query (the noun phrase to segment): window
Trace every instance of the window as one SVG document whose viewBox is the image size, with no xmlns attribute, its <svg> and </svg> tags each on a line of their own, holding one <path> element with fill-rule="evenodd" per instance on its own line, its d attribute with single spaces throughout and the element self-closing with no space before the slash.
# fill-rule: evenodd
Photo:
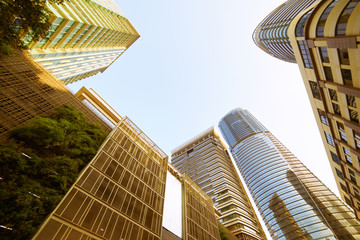
<svg viewBox="0 0 360 240">
<path fill-rule="evenodd" d="M 223 218 L 224 223 L 225 222 L 236 218 L 240 218 L 241 216 L 238 214 L 231 214 Z"/>
<path fill-rule="evenodd" d="M 329 59 L 327 49 L 326 47 L 320 47 L 319 49 L 321 58 L 323 62 L 328 63 L 329 63 Z"/>
<path fill-rule="evenodd" d="M 358 114 L 358 112 L 350 109 L 349 108 L 350 120 L 354 122 L 359 123 Z"/>
<path fill-rule="evenodd" d="M 346 186 L 341 183 L 340 184 L 341 188 L 344 192 L 348 193 L 348 190 Z"/>
<path fill-rule="evenodd" d="M 333 161 L 340 165 L 340 162 L 338 156 L 334 153 L 330 151 L 331 155 Z"/>
<path fill-rule="evenodd" d="M 312 61 L 310 55 L 309 49 L 307 45 L 306 41 L 302 40 L 298 41 L 298 42 L 300 49 L 301 54 L 304 62 L 305 67 L 308 68 L 313 68 Z"/>
<path fill-rule="evenodd" d="M 356 183 L 356 178 L 354 176 L 350 175 L 350 180 L 354 183 L 356 184 L 357 182 Z"/>
<path fill-rule="evenodd" d="M 355 131 L 354 132 L 353 130 L 354 136 L 355 143 L 357 148 L 360 148 L 360 133 L 359 133 Z"/>
<path fill-rule="evenodd" d="M 339 130 L 344 131 L 345 131 L 345 128 L 343 123 L 339 122 L 337 122 L 338 128 Z"/>
<path fill-rule="evenodd" d="M 325 23 L 329 14 L 334 6 L 338 1 L 339 0 L 335 0 L 328 5 L 328 6 L 324 11 L 320 17 L 317 27 L 316 32 L 317 37 L 321 37 L 324 36 L 324 29 Z"/>
<path fill-rule="evenodd" d="M 350 150 L 347 148 L 343 147 L 343 149 L 345 153 L 345 154 L 350 155 Z"/>
<path fill-rule="evenodd" d="M 329 125 L 329 122 L 326 114 L 325 111 L 318 109 L 318 114 L 319 112 L 320 119 L 323 124 Z"/>
<path fill-rule="evenodd" d="M 341 116 L 341 111 L 339 105 L 335 103 L 331 104 L 333 105 L 334 113 L 340 116 Z"/>
<path fill-rule="evenodd" d="M 338 51 L 339 58 L 340 64 L 349 65 L 349 61 L 348 50 L 345 48 L 339 48 Z"/>
<path fill-rule="evenodd" d="M 313 97 L 317 99 L 321 100 L 321 96 L 319 88 L 317 83 L 312 81 L 309 81 L 310 86 L 312 93 Z"/>
<path fill-rule="evenodd" d="M 336 28 L 336 35 L 345 35 L 346 33 L 346 28 L 348 20 L 352 12 L 356 6 L 358 4 L 359 0 L 351 0 L 344 9 L 338 21 Z"/>
<path fill-rule="evenodd" d="M 352 159 L 347 155 L 345 155 L 346 161 L 350 164 L 352 165 Z"/>
<path fill-rule="evenodd" d="M 229 201 L 233 198 L 229 197 L 227 197 L 218 201 L 218 204 L 221 204 L 225 202 Z"/>
<path fill-rule="evenodd" d="M 335 168 L 337 175 L 339 178 L 344 179 L 344 177 L 342 171 L 341 171 L 336 168 Z"/>
<path fill-rule="evenodd" d="M 346 196 L 345 199 L 346 203 L 350 206 L 352 206 L 352 204 L 350 200 L 350 198 L 349 200 Z"/>
<path fill-rule="evenodd" d="M 356 108 L 357 107 L 356 103 L 355 98 L 354 96 L 346 95 L 348 106 L 350 106 Z"/>
<path fill-rule="evenodd" d="M 360 200 L 359 190 L 357 188 L 353 187 L 355 197 L 359 200 Z M 359 206 L 359 201 L 358 204 Z"/>
<path fill-rule="evenodd" d="M 356 184 L 357 183 L 356 180 L 355 174 L 353 170 L 349 169 L 348 170 L 350 177 L 350 179 L 352 182 Z"/>
<path fill-rule="evenodd" d="M 330 89 L 329 88 L 329 92 L 331 100 L 338 101 L 337 94 L 336 90 Z"/>
<path fill-rule="evenodd" d="M 346 142 L 347 142 L 347 138 L 345 133 L 340 131 L 340 133 L 339 131 L 341 139 L 345 141 Z"/>
<path fill-rule="evenodd" d="M 332 135 L 326 132 L 324 132 L 326 136 L 327 141 L 331 146 L 335 147 L 335 143 Z"/>
<path fill-rule="evenodd" d="M 324 67 L 324 72 L 326 80 L 327 81 L 333 82 L 333 78 L 331 68 L 329 67 Z"/>
<path fill-rule="evenodd" d="M 353 86 L 351 72 L 351 70 L 345 69 L 341 69 L 341 72 L 344 84 L 348 86 Z"/>
<path fill-rule="evenodd" d="M 345 156 L 347 163 L 351 164 L 352 166 L 352 160 L 350 156 L 351 156 L 350 150 L 348 148 L 344 147 L 343 146 L 343 150 L 345 154 Z"/>
<path fill-rule="evenodd" d="M 299 37 L 303 37 L 304 35 L 304 26 L 306 23 L 309 16 L 312 12 L 315 9 L 311 9 L 311 10 L 302 16 L 298 23 L 296 27 L 296 36 Z"/>
<path fill-rule="evenodd" d="M 346 143 L 347 141 L 347 137 L 346 137 L 344 124 L 340 122 L 337 122 L 337 124 L 339 132 L 341 139 L 345 141 Z"/>
</svg>

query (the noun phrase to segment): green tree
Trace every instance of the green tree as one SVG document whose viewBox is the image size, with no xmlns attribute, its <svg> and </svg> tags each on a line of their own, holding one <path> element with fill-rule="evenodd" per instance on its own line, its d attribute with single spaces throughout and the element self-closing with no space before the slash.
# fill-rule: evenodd
<svg viewBox="0 0 360 240">
<path fill-rule="evenodd" d="M 0 46 L 2 50 L 6 49 L 6 46 L 10 46 L 18 49 L 22 48 L 26 48 L 26 44 L 22 39 L 26 34 L 26 40 L 38 40 L 43 37 L 44 37 L 50 26 L 49 20 L 50 14 L 46 6 L 47 0 L 0 0 Z M 63 2 L 63 0 L 48 0 L 48 1 L 59 4 Z"/>
<path fill-rule="evenodd" d="M 54 114 L 46 118 L 36 118 L 27 125 L 16 128 L 12 131 L 12 135 L 7 144 L 0 147 L 0 224 L 11 229 L 0 228 L 1 239 L 28 239 L 34 234 L 46 217 L 53 210 L 75 181 L 80 171 L 92 158 L 105 138 L 105 133 L 98 124 L 89 123 L 84 114 L 77 111 L 74 107 L 65 106 L 56 109 Z"/>
<path fill-rule="evenodd" d="M 230 240 L 228 234 L 223 226 L 219 226 L 220 239 L 223 240 Z"/>
</svg>

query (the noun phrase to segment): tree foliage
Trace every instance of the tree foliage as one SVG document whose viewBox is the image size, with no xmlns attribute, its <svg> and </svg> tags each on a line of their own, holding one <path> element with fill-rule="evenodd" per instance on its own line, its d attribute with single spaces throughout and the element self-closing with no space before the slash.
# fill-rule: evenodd
<svg viewBox="0 0 360 240">
<path fill-rule="evenodd" d="M 92 158 L 96 153 L 98 148 L 105 138 L 105 134 L 100 125 L 89 123 L 84 115 L 72 107 L 66 106 L 56 109 L 55 113 L 46 118 L 37 117 L 27 125 L 16 128 L 12 131 L 12 136 L 7 145 L 0 146 L 0 224 L 13 230 L 0 228 L 1 239 L 28 239 L 34 234 L 46 217 L 56 206 L 74 182 L 79 172 Z"/>
<path fill-rule="evenodd" d="M 15 48 L 26 48 L 26 43 L 24 43 L 23 39 L 26 35 L 27 40 L 34 40 L 36 41 L 45 36 L 45 34 L 48 30 L 51 24 L 49 23 L 50 13 L 46 6 L 47 0 L 0 0 L 0 45 L 1 47 L 9 45 Z M 63 2 L 63 0 L 48 0 L 48 1 L 59 4 Z"/>
<path fill-rule="evenodd" d="M 220 239 L 223 240 L 230 240 L 230 239 L 227 232 L 223 226 L 219 226 Z"/>
</svg>

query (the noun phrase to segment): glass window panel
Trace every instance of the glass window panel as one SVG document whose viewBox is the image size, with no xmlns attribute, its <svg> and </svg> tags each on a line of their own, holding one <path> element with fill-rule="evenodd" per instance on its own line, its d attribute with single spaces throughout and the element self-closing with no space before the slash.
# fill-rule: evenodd
<svg viewBox="0 0 360 240">
<path fill-rule="evenodd" d="M 307 45 L 306 41 L 302 40 L 298 41 L 298 42 L 300 49 L 301 54 L 304 62 L 305 67 L 308 68 L 313 68 L 312 60 L 311 59 L 309 49 Z"/>
<path fill-rule="evenodd" d="M 318 109 L 319 117 L 320 115 L 321 122 L 327 125 L 329 125 L 329 122 L 326 114 L 325 111 Z"/>
<path fill-rule="evenodd" d="M 335 5 L 335 4 L 339 1 L 335 0 L 328 5 L 320 17 L 317 27 L 316 31 L 316 35 L 319 37 L 323 37 L 324 35 L 324 26 L 329 14 Z"/>
<path fill-rule="evenodd" d="M 341 116 L 341 112 L 340 107 L 338 104 L 334 103 L 332 103 L 333 109 L 334 109 L 334 113 L 340 116 Z"/>
<path fill-rule="evenodd" d="M 349 86 L 353 86 L 352 80 L 351 71 L 347 69 L 341 69 L 341 72 L 343 80 L 345 85 Z"/>
<path fill-rule="evenodd" d="M 331 100 L 338 101 L 337 97 L 337 93 L 336 90 L 332 89 L 329 89 L 329 92 Z"/>
<path fill-rule="evenodd" d="M 341 64 L 348 65 L 349 65 L 349 60 L 348 49 L 346 48 L 339 48 L 338 51 L 339 59 Z"/>
<path fill-rule="evenodd" d="M 327 66 L 323 67 L 325 75 L 326 81 L 328 81 L 333 82 L 333 78 L 331 68 L 329 67 L 325 67 Z"/>
<path fill-rule="evenodd" d="M 317 83 L 312 81 L 309 81 L 311 92 L 312 90 L 312 94 L 314 98 L 321 100 L 321 96 L 319 88 Z"/>
<path fill-rule="evenodd" d="M 335 168 L 337 175 L 339 178 L 344 179 L 344 177 L 342 171 L 338 170 L 340 169 Z"/>
<path fill-rule="evenodd" d="M 340 165 L 340 162 L 338 156 L 334 153 L 330 151 L 331 155 L 333 161 Z"/>
<path fill-rule="evenodd" d="M 354 122 L 359 123 L 358 114 L 358 112 L 350 109 L 349 108 L 350 120 Z"/>
<path fill-rule="evenodd" d="M 329 59 L 327 49 L 326 47 L 321 47 L 319 48 L 320 52 L 320 55 L 323 62 L 328 63 L 329 63 Z"/>
<path fill-rule="evenodd" d="M 345 155 L 346 161 L 350 164 L 352 165 L 352 159 L 347 155 Z"/>
<path fill-rule="evenodd" d="M 350 95 L 346 95 L 348 105 L 355 108 L 357 107 L 355 97 Z"/>
</svg>

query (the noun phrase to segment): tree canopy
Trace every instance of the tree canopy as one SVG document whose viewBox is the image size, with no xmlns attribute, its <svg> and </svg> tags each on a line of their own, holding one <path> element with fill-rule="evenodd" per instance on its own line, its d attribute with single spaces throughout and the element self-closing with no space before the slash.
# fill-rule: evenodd
<svg viewBox="0 0 360 240">
<path fill-rule="evenodd" d="M 46 118 L 38 117 L 26 125 L 14 129 L 8 143 L 0 147 L 0 224 L 8 228 L 0 228 L 1 239 L 28 239 L 34 234 L 46 217 L 56 206 L 74 182 L 82 168 L 93 158 L 106 135 L 98 124 L 89 123 L 84 114 L 77 111 L 74 107 L 65 106 L 55 109 L 55 113 Z"/>
<path fill-rule="evenodd" d="M 49 23 L 50 13 L 46 5 L 47 1 L 59 4 L 63 2 L 63 0 L 0 0 L 0 46 L 4 46 L 9 45 L 15 48 L 26 48 L 26 42 L 22 41 L 25 35 L 27 40 L 32 40 L 36 41 L 45 36 L 46 32 L 48 31 L 51 24 Z"/>
</svg>

